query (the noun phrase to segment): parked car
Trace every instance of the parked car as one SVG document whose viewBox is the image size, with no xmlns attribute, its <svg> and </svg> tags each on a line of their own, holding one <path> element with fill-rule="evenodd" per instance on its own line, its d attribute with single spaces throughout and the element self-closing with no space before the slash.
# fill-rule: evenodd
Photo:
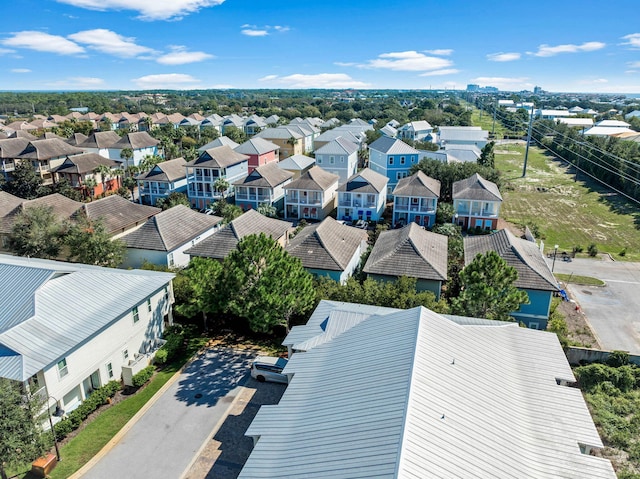
<svg viewBox="0 0 640 479">
<path fill-rule="evenodd" d="M 287 376 L 281 373 L 288 361 L 286 358 L 279 357 L 259 356 L 251 363 L 251 377 L 261 382 L 275 382 L 287 384 L 288 380 Z"/>
</svg>

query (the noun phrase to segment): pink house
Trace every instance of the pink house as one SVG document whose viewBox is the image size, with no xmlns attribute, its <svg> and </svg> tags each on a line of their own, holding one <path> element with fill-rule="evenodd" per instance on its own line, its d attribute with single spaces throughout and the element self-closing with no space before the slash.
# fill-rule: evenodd
<svg viewBox="0 0 640 479">
<path fill-rule="evenodd" d="M 249 156 L 248 165 L 248 172 L 249 174 L 258 167 L 272 162 L 277 163 L 279 160 L 279 146 L 269 141 L 262 138 L 255 137 L 233 149 L 237 152 Z"/>
</svg>

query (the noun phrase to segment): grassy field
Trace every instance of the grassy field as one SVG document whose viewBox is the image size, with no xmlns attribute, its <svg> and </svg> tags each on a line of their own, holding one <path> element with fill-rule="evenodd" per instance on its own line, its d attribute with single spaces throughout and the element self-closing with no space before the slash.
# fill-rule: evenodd
<svg viewBox="0 0 640 479">
<path fill-rule="evenodd" d="M 508 221 L 518 224 L 528 224 L 538 229 L 540 238 L 544 239 L 546 251 L 552 251 L 555 244 L 559 244 L 559 251 L 571 251 L 574 246 L 581 246 L 586 251 L 590 244 L 595 243 L 600 253 L 609 253 L 617 260 L 640 261 L 640 208 L 635 204 L 602 187 L 597 183 L 581 174 L 575 182 L 575 174 L 564 163 L 534 147 L 530 148 L 526 177 L 522 178 L 525 145 L 496 145 L 496 167 L 502 172 L 505 183 L 502 188 L 503 202 L 500 215 Z"/>
<path fill-rule="evenodd" d="M 493 117 L 490 113 L 482 112 L 474 107 L 472 114 L 472 124 L 475 126 L 479 126 L 483 129 L 492 133 L 494 125 L 493 121 Z M 496 120 L 495 125 L 495 133 L 497 138 L 502 138 L 505 130 L 500 121 Z"/>
</svg>

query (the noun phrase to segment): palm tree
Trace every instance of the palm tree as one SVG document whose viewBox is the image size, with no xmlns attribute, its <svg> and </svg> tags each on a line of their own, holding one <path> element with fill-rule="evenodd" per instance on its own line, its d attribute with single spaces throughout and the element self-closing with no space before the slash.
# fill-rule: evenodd
<svg viewBox="0 0 640 479">
<path fill-rule="evenodd" d="M 222 194 L 220 195 L 223 197 L 225 196 L 224 194 L 229 187 L 229 183 L 228 182 L 225 178 L 221 177 L 220 177 L 215 181 L 214 185 L 214 189 L 218 192 Z"/>
<path fill-rule="evenodd" d="M 101 164 L 93 170 L 94 174 L 100 174 L 101 178 L 102 188 L 103 195 L 106 195 L 107 189 L 106 185 L 108 177 L 112 176 L 113 170 L 107 165 Z"/>
<path fill-rule="evenodd" d="M 87 177 L 84 182 L 85 189 L 88 190 L 90 196 L 92 200 L 94 199 L 95 189 L 97 185 L 97 183 L 94 177 Z"/>
<path fill-rule="evenodd" d="M 125 148 L 121 150 L 120 154 L 120 158 L 124 160 L 125 160 L 125 168 L 129 168 L 129 161 L 133 159 L 134 155 L 133 150 L 130 148 Z"/>
<path fill-rule="evenodd" d="M 295 153 L 295 146 L 297 145 L 297 141 L 298 141 L 295 137 L 291 136 L 290 138 L 286 140 L 286 143 L 290 145 L 291 145 L 292 149 L 291 154 L 288 156 L 293 156 Z"/>
<path fill-rule="evenodd" d="M 145 155 L 139 165 L 140 171 L 149 171 L 157 164 L 164 161 L 164 159 L 157 155 Z"/>
</svg>

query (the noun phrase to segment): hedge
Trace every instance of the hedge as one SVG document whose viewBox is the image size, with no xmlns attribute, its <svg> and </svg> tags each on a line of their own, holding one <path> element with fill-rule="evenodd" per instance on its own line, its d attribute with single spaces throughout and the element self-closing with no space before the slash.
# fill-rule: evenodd
<svg viewBox="0 0 640 479">
<path fill-rule="evenodd" d="M 143 369 L 132 377 L 132 382 L 134 387 L 140 387 L 149 381 L 155 371 L 155 366 L 151 365 Z"/>
</svg>

